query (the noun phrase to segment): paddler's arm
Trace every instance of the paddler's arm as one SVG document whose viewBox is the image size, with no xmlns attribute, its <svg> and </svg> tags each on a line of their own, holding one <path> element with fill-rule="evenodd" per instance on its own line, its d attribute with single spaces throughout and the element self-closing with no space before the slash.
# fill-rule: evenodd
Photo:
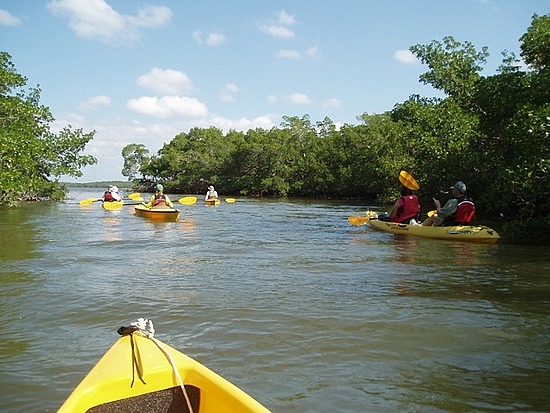
<svg viewBox="0 0 550 413">
<path fill-rule="evenodd" d="M 167 204 L 170 208 L 174 208 L 174 207 L 172 202 L 166 194 L 165 196 L 165 200 L 166 206 Z"/>
</svg>

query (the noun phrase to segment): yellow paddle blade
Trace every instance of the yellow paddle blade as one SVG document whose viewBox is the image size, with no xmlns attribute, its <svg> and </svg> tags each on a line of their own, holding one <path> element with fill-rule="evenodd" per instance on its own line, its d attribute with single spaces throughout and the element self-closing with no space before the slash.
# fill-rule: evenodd
<svg viewBox="0 0 550 413">
<path fill-rule="evenodd" d="M 233 198 L 227 198 L 224 200 L 228 203 L 234 203 L 236 200 Z"/>
<path fill-rule="evenodd" d="M 187 205 L 191 205 L 197 202 L 197 197 L 191 196 L 187 196 L 189 197 L 184 197 L 179 199 L 178 201 L 180 204 Z"/>
<path fill-rule="evenodd" d="M 135 201 L 142 201 L 143 199 L 140 194 L 141 193 L 132 193 L 128 195 L 128 198 Z"/>
<path fill-rule="evenodd" d="M 111 202 L 104 202 L 102 207 L 108 210 L 117 210 L 119 209 L 123 206 L 123 202 L 119 201 L 115 201 Z"/>
<path fill-rule="evenodd" d="M 99 200 L 95 198 L 89 198 L 87 199 L 82 200 L 78 203 L 83 206 L 92 204 L 94 202 Z"/>
<path fill-rule="evenodd" d="M 349 219 L 348 220 L 352 225 L 356 226 L 360 226 L 364 225 L 369 222 L 371 218 L 368 216 L 351 216 L 347 218 Z"/>
<path fill-rule="evenodd" d="M 428 217 L 432 217 L 433 215 L 437 215 L 437 210 L 432 210 L 427 213 Z"/>
<path fill-rule="evenodd" d="M 420 188 L 418 182 L 406 171 L 402 170 L 399 175 L 399 180 L 403 186 L 404 186 L 409 189 L 414 191 L 418 191 Z"/>
</svg>

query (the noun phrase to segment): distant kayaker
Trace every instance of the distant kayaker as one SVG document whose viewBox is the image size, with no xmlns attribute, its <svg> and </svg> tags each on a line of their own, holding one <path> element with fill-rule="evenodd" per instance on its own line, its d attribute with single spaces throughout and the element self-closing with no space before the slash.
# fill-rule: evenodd
<svg viewBox="0 0 550 413">
<path fill-rule="evenodd" d="M 147 208 L 167 208 L 165 207 L 174 208 L 173 204 L 167 195 L 164 194 L 163 189 L 163 184 L 157 184 L 155 188 L 155 193 L 153 194 L 148 202 L 144 204 Z"/>
<path fill-rule="evenodd" d="M 108 190 L 106 191 L 101 199 L 102 202 L 110 202 L 121 201 L 122 199 L 121 195 L 118 193 L 119 189 L 116 185 L 109 185 Z"/>
<path fill-rule="evenodd" d="M 205 196 L 205 201 L 213 200 L 218 199 L 218 194 L 214 187 L 215 186 L 209 186 L 208 189 L 208 191 Z"/>
<path fill-rule="evenodd" d="M 420 208 L 418 196 L 414 194 L 412 190 L 404 186 L 402 186 L 400 191 L 401 197 L 397 199 L 389 214 L 391 222 L 395 222 L 408 224 L 411 223 L 416 223 L 420 216 Z"/>
<path fill-rule="evenodd" d="M 422 224 L 424 226 L 459 225 L 466 225 L 470 224 L 474 217 L 475 211 L 475 207 L 471 198 L 465 195 L 466 191 L 466 186 L 462 181 L 458 181 L 451 187 L 453 198 L 449 199 L 442 208 L 440 202 L 437 198 L 433 198 L 437 211 L 437 215 L 434 215 L 425 220 Z"/>
</svg>

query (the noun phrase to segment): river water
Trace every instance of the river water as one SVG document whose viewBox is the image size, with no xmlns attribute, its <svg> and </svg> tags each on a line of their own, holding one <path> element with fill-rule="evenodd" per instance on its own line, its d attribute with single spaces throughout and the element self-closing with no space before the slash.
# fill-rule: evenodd
<svg viewBox="0 0 550 413">
<path fill-rule="evenodd" d="M 77 200 L 100 195 L 98 191 L 74 191 L 64 203 L 38 203 L 0 212 L 0 412 L 54 412 L 93 365 L 118 337 L 116 329 L 143 316 L 155 321 L 156 337 L 194 358 L 242 388 L 274 412 L 550 412 L 550 248 L 534 246 L 483 245 L 398 236 L 348 224 L 347 217 L 377 206 L 318 201 L 238 199 L 233 204 L 181 206 L 181 221 L 174 223 L 153 223 L 135 216 L 130 205 L 118 211 L 105 211 L 96 203 L 82 208 Z"/>
</svg>

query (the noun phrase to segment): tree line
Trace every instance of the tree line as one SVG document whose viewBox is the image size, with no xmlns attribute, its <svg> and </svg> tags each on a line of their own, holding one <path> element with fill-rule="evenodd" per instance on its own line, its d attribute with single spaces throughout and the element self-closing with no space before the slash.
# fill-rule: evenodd
<svg viewBox="0 0 550 413">
<path fill-rule="evenodd" d="M 486 47 L 478 50 L 469 42 L 460 42 L 449 36 L 426 45 L 414 45 L 409 49 L 429 70 L 420 76 L 420 81 L 444 93 L 445 98 L 431 98 L 415 95 L 382 114 L 363 114 L 358 118 L 359 124 L 337 127 L 329 118 L 313 123 L 308 116 L 285 116 L 280 126 L 268 130 L 259 128 L 241 132 L 232 130 L 226 133 L 217 128 L 195 128 L 179 134 L 152 156 L 143 144 L 130 144 L 123 149 L 124 167 L 122 172 L 130 180 L 145 186 L 161 181 L 170 192 L 199 193 L 212 183 L 228 194 L 254 196 L 296 196 L 375 199 L 380 202 L 391 202 L 399 192 L 398 178 L 399 170 L 407 170 L 421 183 L 422 202 L 426 209 L 433 209 L 432 196 L 442 197 L 441 193 L 457 180 L 466 181 L 469 195 L 476 200 L 478 215 L 503 220 L 502 228 L 511 238 L 537 234 L 543 239 L 550 228 L 550 182 L 548 178 L 550 163 L 550 75 L 550 15 L 540 16 L 534 15 L 530 26 L 520 39 L 521 61 L 515 54 L 504 51 L 502 62 L 495 75 L 483 76 L 482 71 L 489 55 Z"/>
<path fill-rule="evenodd" d="M 149 189 L 153 183 L 162 182 L 170 192 L 199 193 L 212 183 L 226 194 L 249 196 L 297 196 L 370 199 L 385 203 L 393 201 L 399 190 L 397 177 L 400 170 L 407 170 L 421 183 L 422 206 L 427 210 L 432 208 L 431 195 L 439 195 L 458 179 L 467 182 L 469 195 L 475 198 L 479 216 L 503 219 L 502 230 L 518 238 L 527 235 L 532 240 L 550 230 L 549 134 L 550 114 L 550 15 L 534 15 L 530 25 L 520 39 L 520 58 L 506 51 L 496 74 L 484 76 L 482 71 L 489 55 L 486 47 L 478 50 L 469 42 L 460 42 L 449 36 L 425 45 L 412 45 L 409 50 L 429 69 L 420 76 L 420 81 L 444 93 L 443 99 L 414 95 L 381 114 L 361 114 L 357 124 L 337 127 L 329 117 L 313 123 L 308 116 L 284 116 L 278 128 L 223 132 L 217 128 L 195 128 L 177 135 L 153 156 L 143 144 L 131 144 L 122 149 L 124 164 L 123 174 L 132 183 Z M 49 129 L 54 119 L 49 109 L 40 104 L 40 87 L 25 90 L 27 79 L 18 73 L 7 52 L 0 52 L 0 205 L 14 205 L 21 201 L 41 198 L 62 199 L 67 190 L 59 180 L 61 176 L 82 176 L 81 168 L 98 162 L 93 156 L 81 153 L 96 133 L 68 127 L 55 134 Z"/>
</svg>

